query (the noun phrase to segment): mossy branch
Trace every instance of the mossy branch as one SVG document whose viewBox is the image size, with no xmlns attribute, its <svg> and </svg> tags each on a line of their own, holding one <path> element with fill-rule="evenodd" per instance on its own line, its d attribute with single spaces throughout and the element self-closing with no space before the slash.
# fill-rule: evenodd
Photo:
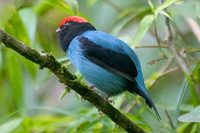
<svg viewBox="0 0 200 133">
<path fill-rule="evenodd" d="M 118 110 L 98 95 L 92 91 L 85 85 L 81 83 L 77 80 L 76 76 L 72 75 L 67 69 L 58 62 L 56 60 L 51 54 L 48 54 L 44 52 L 39 52 L 34 49 L 31 48 L 19 41 L 14 38 L 2 30 L 0 30 L 0 41 L 5 44 L 5 46 L 12 49 L 26 58 L 31 61 L 37 64 L 42 68 L 48 68 L 51 72 L 55 74 L 61 83 L 63 83 L 67 86 L 74 90 L 76 92 L 84 99 L 88 101 L 98 108 L 101 112 L 105 113 L 110 119 L 118 125 L 123 128 L 128 132 L 135 133 L 144 133 L 144 131 L 129 119 Z"/>
</svg>

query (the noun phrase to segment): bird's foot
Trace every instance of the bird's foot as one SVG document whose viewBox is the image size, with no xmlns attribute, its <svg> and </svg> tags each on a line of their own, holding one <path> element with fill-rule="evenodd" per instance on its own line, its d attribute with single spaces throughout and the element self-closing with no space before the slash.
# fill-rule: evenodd
<svg viewBox="0 0 200 133">
<path fill-rule="evenodd" d="M 104 98 L 104 100 L 110 103 L 113 103 L 114 105 L 114 101 L 109 99 L 110 96 L 108 96 Z"/>
<path fill-rule="evenodd" d="M 92 85 L 88 87 L 94 92 L 96 92 L 95 87 L 96 86 Z"/>
<path fill-rule="evenodd" d="M 113 100 L 109 100 L 109 97 L 111 96 L 108 96 L 104 98 L 104 100 L 110 103 L 113 103 L 114 105 L 114 101 Z M 103 112 L 98 109 L 99 115 L 103 115 Z"/>
<path fill-rule="evenodd" d="M 103 115 L 103 112 L 98 109 L 98 112 L 100 116 Z"/>
</svg>

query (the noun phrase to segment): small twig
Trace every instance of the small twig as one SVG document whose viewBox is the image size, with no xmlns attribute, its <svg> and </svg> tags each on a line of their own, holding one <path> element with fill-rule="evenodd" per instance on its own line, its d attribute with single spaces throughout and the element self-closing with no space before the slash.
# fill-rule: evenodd
<svg viewBox="0 0 200 133">
<path fill-rule="evenodd" d="M 169 48 L 175 57 L 183 72 L 188 76 L 190 76 L 190 72 L 188 67 L 186 63 L 183 59 L 180 54 L 175 47 L 173 43 L 173 35 L 172 30 L 170 25 L 170 21 L 169 18 L 166 18 L 166 19 L 165 23 L 166 22 L 168 34 L 166 42 L 168 44 Z"/>
<path fill-rule="evenodd" d="M 171 65 L 173 61 L 173 58 L 172 58 L 164 65 L 163 66 L 158 72 L 157 77 L 153 80 L 150 79 L 146 81 L 146 83 L 150 82 L 150 86 L 149 84 L 148 89 L 150 89 L 156 84 L 159 79 L 169 74 L 170 73 L 171 73 L 180 69 L 179 67 L 174 67 L 170 69 L 169 68 Z"/>
<path fill-rule="evenodd" d="M 173 35 L 172 30 L 170 24 L 170 20 L 167 16 L 165 19 L 166 27 L 167 25 L 167 30 L 168 34 L 166 38 L 166 43 L 171 51 L 175 57 L 177 61 L 184 73 L 188 76 L 190 76 L 189 68 L 188 67 L 186 63 L 183 59 L 180 54 L 177 50 L 174 44 L 173 43 Z M 164 3 L 164 0 L 161 0 L 159 1 L 161 5 L 162 4 Z"/>
<path fill-rule="evenodd" d="M 195 49 L 187 50 L 188 53 L 193 53 L 200 52 L 200 49 L 198 48 Z"/>
<path fill-rule="evenodd" d="M 180 67 L 188 80 L 192 82 L 190 83 L 192 84 L 196 84 L 195 83 L 192 76 L 191 75 L 190 71 L 189 70 L 189 66 L 188 68 L 187 64 L 183 58 L 180 54 L 178 50 L 176 48 L 174 42 L 172 30 L 170 23 L 170 19 L 167 17 L 166 16 L 165 21 L 167 27 L 167 31 L 168 33 L 166 39 L 166 43 L 169 47 L 170 51 L 171 51 Z M 196 87 L 195 86 L 196 94 L 195 93 L 191 93 L 195 95 L 193 96 L 196 97 L 200 98 L 197 94 L 198 90 L 200 88 Z M 194 105 L 197 105 L 199 101 L 198 100 L 194 102 Z M 193 89 L 192 85 L 191 85 L 191 89 L 193 92 L 192 87 Z"/>
<path fill-rule="evenodd" d="M 161 57 L 154 59 L 147 63 L 147 64 L 152 65 L 153 65 L 163 60 L 167 59 L 165 56 L 161 55 Z"/>
<path fill-rule="evenodd" d="M 127 104 L 124 108 L 124 112 L 126 113 L 130 112 L 131 108 L 132 110 L 133 108 L 137 103 L 138 100 L 134 100 L 133 102 Z M 137 99 L 137 95 L 136 98 L 134 99 Z"/>
<path fill-rule="evenodd" d="M 166 45 L 159 45 L 161 46 L 155 45 L 140 45 L 142 46 L 137 46 L 133 48 L 168 48 L 168 46 Z"/>
<path fill-rule="evenodd" d="M 158 35 L 157 26 L 156 20 L 154 20 L 154 30 L 157 42 L 158 45 L 161 46 L 161 43 Z M 161 50 L 161 49 L 160 48 L 160 50 Z"/>
<path fill-rule="evenodd" d="M 172 27 L 173 26 L 175 31 L 180 38 L 182 42 L 183 40 L 183 43 L 189 46 L 190 46 L 190 42 L 185 38 L 185 36 L 181 31 L 179 27 L 176 23 L 172 23 Z"/>
<path fill-rule="evenodd" d="M 174 128 L 175 130 L 175 127 L 171 118 L 168 111 L 166 110 L 168 109 L 165 109 L 165 113 L 169 121 L 169 123 L 173 130 Z"/>
<path fill-rule="evenodd" d="M 162 56 L 166 58 L 167 58 L 167 57 L 161 47 L 161 43 L 159 37 L 157 29 L 157 23 L 155 19 L 154 22 L 154 29 L 157 42 L 158 46 L 159 44 L 159 49 L 161 53 Z"/>
</svg>

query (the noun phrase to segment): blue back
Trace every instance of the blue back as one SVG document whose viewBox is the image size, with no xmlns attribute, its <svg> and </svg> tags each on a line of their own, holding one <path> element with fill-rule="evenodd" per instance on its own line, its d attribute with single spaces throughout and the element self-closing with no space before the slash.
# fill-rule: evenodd
<svg viewBox="0 0 200 133">
<path fill-rule="evenodd" d="M 86 37 L 90 40 L 94 42 L 96 42 L 97 45 L 103 46 L 103 47 L 112 49 L 120 53 L 124 53 L 130 56 L 130 57 L 134 63 L 136 67 L 138 74 L 138 75 L 135 79 L 137 82 L 140 88 L 141 89 L 146 90 L 145 83 L 144 85 L 144 80 L 142 72 L 140 63 L 138 58 L 134 51 L 132 50 L 128 44 L 121 40 L 111 35 L 104 32 L 98 31 L 88 31 L 83 34 L 80 36 Z"/>
</svg>

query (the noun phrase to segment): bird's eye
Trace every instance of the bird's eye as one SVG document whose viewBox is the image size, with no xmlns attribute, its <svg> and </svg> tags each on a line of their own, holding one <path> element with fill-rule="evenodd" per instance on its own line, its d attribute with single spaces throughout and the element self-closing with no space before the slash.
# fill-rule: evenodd
<svg viewBox="0 0 200 133">
<path fill-rule="evenodd" d="M 65 23 L 64 26 L 68 26 L 69 24 L 70 23 Z"/>
</svg>

